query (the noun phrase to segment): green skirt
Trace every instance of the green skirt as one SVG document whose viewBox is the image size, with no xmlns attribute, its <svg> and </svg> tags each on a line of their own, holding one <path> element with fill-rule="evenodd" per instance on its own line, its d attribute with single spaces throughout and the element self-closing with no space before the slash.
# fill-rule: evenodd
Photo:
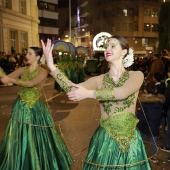
<svg viewBox="0 0 170 170">
<path fill-rule="evenodd" d="M 120 150 L 118 145 L 109 134 L 103 127 L 99 126 L 93 136 L 90 143 L 88 152 L 84 165 L 83 170 L 118 170 L 116 169 L 123 170 L 151 170 L 150 164 L 147 158 L 147 156 L 143 142 L 140 134 L 138 130 L 135 131 L 135 139 L 133 139 L 129 149 L 128 152 L 123 152 Z"/>
<path fill-rule="evenodd" d="M 0 170 L 69 170 L 72 159 L 58 131 L 56 127 L 53 126 L 53 121 L 48 109 L 44 101 L 40 99 L 36 101 L 32 108 L 28 108 L 25 102 L 24 102 L 18 97 L 13 107 L 12 114 L 7 126 L 6 130 L 5 135 L 0 145 Z"/>
</svg>

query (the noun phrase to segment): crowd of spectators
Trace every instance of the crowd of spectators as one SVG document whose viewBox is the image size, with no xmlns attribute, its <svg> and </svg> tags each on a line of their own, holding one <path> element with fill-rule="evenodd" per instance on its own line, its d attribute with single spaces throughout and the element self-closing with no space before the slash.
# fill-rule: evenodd
<svg viewBox="0 0 170 170">
<path fill-rule="evenodd" d="M 7 75 L 8 74 L 12 72 L 16 69 L 20 67 L 22 67 L 26 65 L 25 58 L 24 60 L 26 53 L 26 49 L 23 49 L 22 53 L 16 53 L 6 54 L 6 52 L 1 52 L 0 50 L 0 66 L 4 71 Z"/>
</svg>

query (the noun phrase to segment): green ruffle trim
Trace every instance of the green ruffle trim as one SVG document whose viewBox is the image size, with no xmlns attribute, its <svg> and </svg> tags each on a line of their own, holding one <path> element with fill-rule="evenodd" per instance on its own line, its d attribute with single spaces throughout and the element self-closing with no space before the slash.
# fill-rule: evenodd
<svg viewBox="0 0 170 170">
<path fill-rule="evenodd" d="M 129 149 L 131 144 L 132 140 L 135 139 L 135 132 L 136 126 L 138 122 L 138 120 L 132 113 L 126 112 L 119 112 L 115 114 L 108 118 L 101 117 L 100 121 L 100 125 L 107 131 L 114 140 L 118 143 L 119 147 L 122 152 L 128 152 Z"/>
</svg>

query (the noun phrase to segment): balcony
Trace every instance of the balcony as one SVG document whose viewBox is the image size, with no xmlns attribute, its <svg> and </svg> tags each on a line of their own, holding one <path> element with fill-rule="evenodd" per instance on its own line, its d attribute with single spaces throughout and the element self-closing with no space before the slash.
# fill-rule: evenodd
<svg viewBox="0 0 170 170">
<path fill-rule="evenodd" d="M 39 26 L 39 33 L 46 34 L 51 34 L 58 35 L 59 33 L 59 29 L 58 28 L 46 27 Z"/>
<path fill-rule="evenodd" d="M 54 12 L 47 11 L 45 10 L 39 10 L 39 17 L 47 18 L 54 19 L 58 20 L 58 13 Z"/>
</svg>

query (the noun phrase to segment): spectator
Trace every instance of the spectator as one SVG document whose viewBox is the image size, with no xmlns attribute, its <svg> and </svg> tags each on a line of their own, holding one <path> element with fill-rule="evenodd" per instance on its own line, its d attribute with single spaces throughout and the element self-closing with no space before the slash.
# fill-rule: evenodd
<svg viewBox="0 0 170 170">
<path fill-rule="evenodd" d="M 154 163 L 158 163 L 157 156 L 156 158 L 157 146 L 157 139 L 159 135 L 159 129 L 163 112 L 163 105 L 165 101 L 165 99 L 164 95 L 160 94 L 156 94 L 156 88 L 154 82 L 149 82 L 146 86 L 144 92 L 146 93 L 143 93 L 139 96 L 141 104 L 137 112 L 137 117 L 139 120 L 137 126 L 139 129 L 141 133 L 142 138 L 144 141 L 148 137 L 150 138 L 151 146 L 151 154 L 154 155 L 150 160 Z"/>
<path fill-rule="evenodd" d="M 164 66 L 159 54 L 154 54 L 153 56 L 153 60 L 151 66 L 148 77 L 147 78 L 146 82 L 152 81 L 153 79 L 153 75 L 158 72 L 162 73 L 163 75 L 164 70 Z"/>
<path fill-rule="evenodd" d="M 155 83 L 156 89 L 156 93 L 164 94 L 165 92 L 166 86 L 165 88 L 165 84 L 166 83 L 162 82 L 164 77 L 163 78 L 163 74 L 159 72 L 155 73 L 153 76 L 153 80 Z"/>
<path fill-rule="evenodd" d="M 167 132 L 167 140 L 166 145 L 161 147 L 161 151 L 162 150 L 166 152 L 170 152 L 170 66 L 168 69 L 167 75 L 168 77 L 165 82 L 166 85 L 165 98 L 164 110 L 166 114 L 167 118 L 167 123 L 168 127 Z M 170 159 L 170 158 L 168 159 L 169 161 Z"/>
</svg>

